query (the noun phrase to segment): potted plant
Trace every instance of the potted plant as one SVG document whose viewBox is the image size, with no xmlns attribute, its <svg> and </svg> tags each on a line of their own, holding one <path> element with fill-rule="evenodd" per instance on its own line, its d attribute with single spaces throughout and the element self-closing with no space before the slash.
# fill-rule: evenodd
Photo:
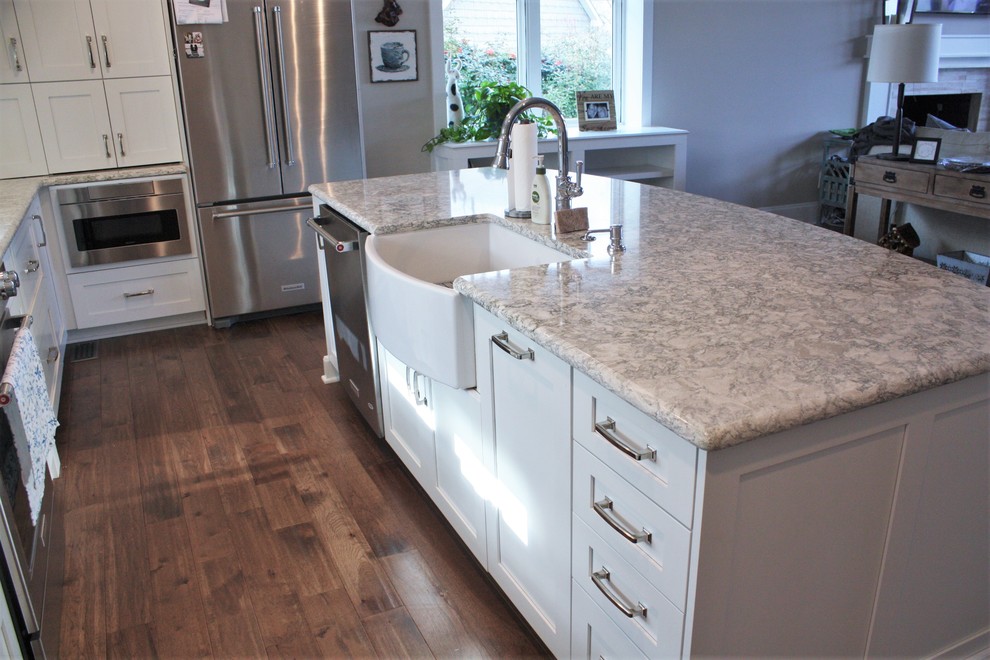
<svg viewBox="0 0 990 660">
<path fill-rule="evenodd" d="M 460 142 L 493 140 L 498 137 L 505 117 L 513 106 L 519 101 L 532 95 L 527 88 L 514 82 L 509 83 L 484 82 L 473 92 L 468 112 L 461 124 L 443 128 L 439 133 L 423 145 L 422 151 L 431 152 L 436 146 L 448 142 Z M 544 137 L 553 126 L 549 117 L 525 113 L 524 117 L 537 124 L 539 137 Z"/>
</svg>

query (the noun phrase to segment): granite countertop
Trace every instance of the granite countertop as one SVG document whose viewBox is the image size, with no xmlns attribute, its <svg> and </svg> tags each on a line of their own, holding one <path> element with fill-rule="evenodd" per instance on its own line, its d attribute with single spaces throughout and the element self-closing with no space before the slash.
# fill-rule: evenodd
<svg viewBox="0 0 990 660">
<path fill-rule="evenodd" d="M 607 227 L 610 221 L 623 224 L 627 251 L 613 259 L 605 253 L 607 237 L 591 244 L 590 257 L 553 265 L 512 270 L 509 277 L 481 274 L 456 279 L 454 288 L 701 449 L 716 450 L 779 431 L 990 371 L 990 289 L 910 258 L 831 231 L 745 207 L 680 192 L 586 176 L 585 193 L 574 205 L 588 207 L 592 227 Z M 406 231 L 459 222 L 491 221 L 509 225 L 544 242 L 557 243 L 576 255 L 590 254 L 575 235 L 555 237 L 549 228 L 503 218 L 504 172 L 487 168 L 315 185 L 309 191 L 373 233 Z"/>
<path fill-rule="evenodd" d="M 102 170 L 24 178 L 0 180 L 0 254 L 5 252 L 34 196 L 40 189 L 53 186 L 116 180 L 122 179 L 186 173 L 187 169 L 183 164 L 166 165 L 108 170 Z"/>
</svg>

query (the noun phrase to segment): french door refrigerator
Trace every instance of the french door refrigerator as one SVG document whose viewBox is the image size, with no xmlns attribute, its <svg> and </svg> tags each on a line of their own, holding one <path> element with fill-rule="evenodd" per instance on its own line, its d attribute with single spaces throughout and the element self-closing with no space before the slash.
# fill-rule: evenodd
<svg viewBox="0 0 990 660">
<path fill-rule="evenodd" d="M 364 178 L 365 172 L 357 90 L 350 0 L 227 0 L 227 22 L 220 24 L 174 24 L 179 77 L 210 308 L 215 325 L 226 326 L 240 316 L 316 303 L 320 300 L 317 251 L 314 233 L 304 225 L 312 210 L 308 185 L 326 181 Z"/>
</svg>

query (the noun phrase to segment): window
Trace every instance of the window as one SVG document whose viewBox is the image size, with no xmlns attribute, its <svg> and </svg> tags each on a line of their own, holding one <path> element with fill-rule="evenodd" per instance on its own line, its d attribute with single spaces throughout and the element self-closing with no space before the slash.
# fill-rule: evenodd
<svg viewBox="0 0 990 660">
<path fill-rule="evenodd" d="M 462 96 L 469 107 L 472 91 L 482 82 L 519 82 L 536 95 L 546 97 L 560 107 L 565 117 L 572 118 L 577 116 L 574 92 L 582 90 L 614 89 L 615 70 L 613 26 L 613 17 L 621 0 L 443 0 L 444 57 L 460 66 Z"/>
</svg>

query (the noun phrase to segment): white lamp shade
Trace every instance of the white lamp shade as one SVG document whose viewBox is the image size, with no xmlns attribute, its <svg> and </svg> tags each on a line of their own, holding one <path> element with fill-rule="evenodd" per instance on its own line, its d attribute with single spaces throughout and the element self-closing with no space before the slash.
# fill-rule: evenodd
<svg viewBox="0 0 990 660">
<path fill-rule="evenodd" d="M 867 80 L 871 82 L 903 83 L 938 82 L 939 50 L 942 24 L 889 24 L 876 26 L 874 30 L 867 74 Z"/>
</svg>

